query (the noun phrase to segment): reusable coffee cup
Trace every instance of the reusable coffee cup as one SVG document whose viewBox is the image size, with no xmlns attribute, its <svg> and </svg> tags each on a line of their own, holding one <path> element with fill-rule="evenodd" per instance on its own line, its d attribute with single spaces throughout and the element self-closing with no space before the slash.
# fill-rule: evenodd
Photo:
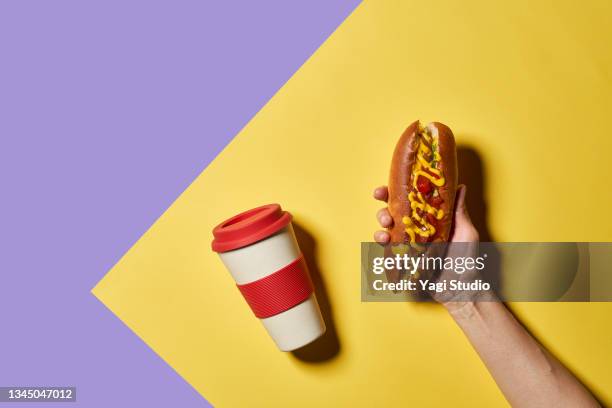
<svg viewBox="0 0 612 408">
<path fill-rule="evenodd" d="M 213 231 L 212 249 L 219 254 L 222 261 L 234 279 L 238 288 L 255 315 L 262 323 L 280 350 L 289 351 L 297 349 L 313 341 L 324 334 L 326 328 L 313 289 L 307 266 L 298 245 L 291 222 L 292 218 L 290 213 L 282 210 L 279 204 L 269 204 L 249 210 L 234 216 L 216 226 Z"/>
</svg>

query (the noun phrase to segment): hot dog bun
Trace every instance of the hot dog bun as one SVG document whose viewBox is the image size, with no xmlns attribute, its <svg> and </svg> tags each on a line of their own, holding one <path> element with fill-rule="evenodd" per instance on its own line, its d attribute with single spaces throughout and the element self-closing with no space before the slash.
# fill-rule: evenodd
<svg viewBox="0 0 612 408">
<path fill-rule="evenodd" d="M 385 247 L 385 256 L 394 256 L 396 244 L 407 244 L 416 245 L 429 242 L 444 242 L 448 240 L 452 224 L 458 175 L 455 141 L 452 132 L 446 125 L 436 122 L 423 126 L 416 120 L 404 132 L 397 143 L 392 159 L 388 187 L 389 193 L 388 208 L 394 224 L 389 228 L 390 244 Z M 398 282 L 403 272 L 396 269 L 389 269 L 386 276 L 390 282 Z M 434 250 L 440 251 L 441 247 Z"/>
<path fill-rule="evenodd" d="M 458 175 L 455 141 L 452 131 L 444 124 L 436 122 L 423 126 L 416 120 L 404 132 L 397 143 L 392 160 L 388 187 L 389 191 L 388 207 L 393 220 L 393 225 L 390 231 L 391 243 L 430 242 L 439 242 L 448 240 L 452 222 Z"/>
</svg>

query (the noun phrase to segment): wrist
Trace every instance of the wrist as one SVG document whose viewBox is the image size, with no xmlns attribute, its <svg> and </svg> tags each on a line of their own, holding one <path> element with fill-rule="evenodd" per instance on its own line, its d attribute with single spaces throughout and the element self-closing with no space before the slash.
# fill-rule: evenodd
<svg viewBox="0 0 612 408">
<path fill-rule="evenodd" d="M 446 302 L 441 304 L 454 319 L 472 315 L 476 307 L 476 303 L 473 301 L 452 301 Z"/>
<path fill-rule="evenodd" d="M 497 303 L 501 302 L 493 292 L 488 291 L 486 292 L 480 293 L 469 300 L 443 302 L 442 304 L 444 307 L 455 320 L 462 319 L 466 319 L 478 314 L 479 310 L 483 303 L 493 302 Z"/>
</svg>

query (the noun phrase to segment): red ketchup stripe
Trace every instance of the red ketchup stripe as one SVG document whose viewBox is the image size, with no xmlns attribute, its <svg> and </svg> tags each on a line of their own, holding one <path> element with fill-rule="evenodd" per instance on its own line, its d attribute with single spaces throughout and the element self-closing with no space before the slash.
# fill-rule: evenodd
<svg viewBox="0 0 612 408">
<path fill-rule="evenodd" d="M 257 318 L 267 318 L 283 312 L 306 300 L 313 293 L 313 288 L 303 256 L 301 255 L 296 260 L 277 271 L 259 280 L 242 285 L 237 286 Z"/>
</svg>

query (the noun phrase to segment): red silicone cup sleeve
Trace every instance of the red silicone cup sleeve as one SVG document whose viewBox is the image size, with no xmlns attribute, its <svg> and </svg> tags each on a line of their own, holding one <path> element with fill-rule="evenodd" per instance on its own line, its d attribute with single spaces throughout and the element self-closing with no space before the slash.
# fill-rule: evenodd
<svg viewBox="0 0 612 408">
<path fill-rule="evenodd" d="M 245 284 L 237 286 L 257 318 L 267 318 L 278 314 L 290 309 L 309 298 L 313 291 L 313 287 L 304 258 L 301 256 L 296 260 L 277 271 L 259 280 Z"/>
</svg>

